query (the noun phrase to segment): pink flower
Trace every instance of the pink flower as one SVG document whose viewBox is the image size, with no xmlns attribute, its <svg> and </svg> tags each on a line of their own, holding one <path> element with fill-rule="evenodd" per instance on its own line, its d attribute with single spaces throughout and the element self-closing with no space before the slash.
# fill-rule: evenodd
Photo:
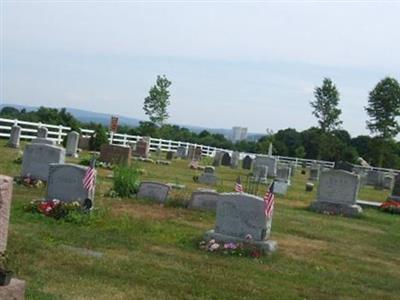
<svg viewBox="0 0 400 300">
<path fill-rule="evenodd" d="M 218 243 L 214 243 L 209 246 L 209 251 L 213 251 L 217 250 L 220 246 Z"/>
<path fill-rule="evenodd" d="M 233 249 L 233 250 L 237 248 L 237 245 L 235 243 L 229 242 L 231 243 L 225 243 L 224 245 L 224 249 Z"/>
</svg>

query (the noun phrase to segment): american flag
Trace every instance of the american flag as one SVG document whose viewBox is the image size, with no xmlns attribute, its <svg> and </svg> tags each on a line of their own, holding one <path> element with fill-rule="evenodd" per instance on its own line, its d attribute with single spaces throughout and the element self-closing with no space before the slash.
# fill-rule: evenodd
<svg viewBox="0 0 400 300">
<path fill-rule="evenodd" d="M 273 191 L 274 187 L 274 183 L 273 181 L 271 185 L 269 188 L 264 197 L 264 201 L 265 215 L 268 217 L 266 218 L 271 218 L 273 213 L 274 207 L 274 195 Z"/>
<path fill-rule="evenodd" d="M 240 177 L 241 176 L 237 177 L 237 179 L 235 183 L 235 189 L 234 187 L 235 192 L 243 192 L 243 186 L 242 186 Z"/>
<path fill-rule="evenodd" d="M 95 185 L 95 174 L 96 172 L 94 167 L 95 163 L 95 160 L 93 159 L 90 164 L 86 171 L 86 172 L 83 178 L 83 184 L 84 188 L 90 192 L 94 187 Z"/>
</svg>

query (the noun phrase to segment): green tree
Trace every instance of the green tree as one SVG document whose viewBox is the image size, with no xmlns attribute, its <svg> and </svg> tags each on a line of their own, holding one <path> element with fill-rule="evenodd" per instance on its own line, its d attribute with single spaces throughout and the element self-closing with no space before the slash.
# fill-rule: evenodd
<svg viewBox="0 0 400 300">
<path fill-rule="evenodd" d="M 388 77 L 386 77 L 378 83 L 369 95 L 368 106 L 365 108 L 370 118 L 367 122 L 367 128 L 373 133 L 378 133 L 384 140 L 395 137 L 400 131 L 400 127 L 396 119 L 396 117 L 400 116 L 400 86 L 396 79 Z"/>
<path fill-rule="evenodd" d="M 101 124 L 98 124 L 96 127 L 95 131 L 91 137 L 89 142 L 90 148 L 93 151 L 99 151 L 102 144 L 108 144 L 108 138 L 106 130 Z"/>
<path fill-rule="evenodd" d="M 328 132 L 333 130 L 337 128 L 343 122 L 338 119 L 342 111 L 338 108 L 339 98 L 339 93 L 336 87 L 330 78 L 324 78 L 323 83 L 321 87 L 316 87 L 314 91 L 315 100 L 310 102 L 313 109 L 313 114 L 318 120 L 320 127 L 323 132 Z"/>
<path fill-rule="evenodd" d="M 144 102 L 144 106 L 143 108 L 146 114 L 148 115 L 151 122 L 159 126 L 162 126 L 169 116 L 167 110 L 167 108 L 170 103 L 169 99 L 170 93 L 168 89 L 172 82 L 168 80 L 165 75 L 162 76 L 157 76 L 156 84 L 150 88 L 149 95 L 145 98 Z"/>
</svg>

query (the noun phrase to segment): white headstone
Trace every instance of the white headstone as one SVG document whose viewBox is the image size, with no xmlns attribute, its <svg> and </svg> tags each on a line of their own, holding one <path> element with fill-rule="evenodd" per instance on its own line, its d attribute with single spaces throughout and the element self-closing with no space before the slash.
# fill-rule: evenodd
<svg viewBox="0 0 400 300">
<path fill-rule="evenodd" d="M 78 152 L 79 134 L 79 133 L 75 131 L 71 131 L 73 132 L 68 133 L 67 140 L 66 151 L 66 155 L 72 157 L 77 157 L 78 155 L 77 150 Z"/>
<path fill-rule="evenodd" d="M 9 147 L 15 148 L 19 148 L 20 144 L 21 127 L 19 126 L 14 125 L 11 129 L 9 143 L 8 142 Z"/>
</svg>

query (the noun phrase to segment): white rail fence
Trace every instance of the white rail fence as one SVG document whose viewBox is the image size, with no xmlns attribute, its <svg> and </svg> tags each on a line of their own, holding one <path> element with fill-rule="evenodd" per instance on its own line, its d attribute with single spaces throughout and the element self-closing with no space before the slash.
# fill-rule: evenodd
<svg viewBox="0 0 400 300">
<path fill-rule="evenodd" d="M 60 125 L 54 125 L 42 123 L 29 122 L 13 119 L 0 118 L 0 137 L 9 139 L 12 125 L 17 125 L 21 127 L 21 138 L 27 140 L 31 140 L 35 138 L 39 127 L 46 127 L 48 130 L 48 138 L 60 143 L 72 128 Z M 213 156 L 218 151 L 224 151 L 232 154 L 233 151 L 209 146 L 178 141 L 160 139 L 156 138 L 150 138 L 150 150 L 155 152 L 158 148 L 162 151 L 175 151 L 178 147 L 183 146 L 188 148 L 190 146 L 201 147 L 203 156 Z M 141 139 L 141 136 L 115 133 L 109 133 L 109 142 L 112 144 L 128 145 L 130 143 L 134 143 Z M 314 163 L 322 164 L 326 167 L 330 168 L 334 167 L 334 163 L 329 161 L 321 161 L 281 156 L 274 156 L 281 162 L 295 163 L 296 165 L 300 165 L 304 163 L 308 166 Z M 81 129 L 82 136 L 89 137 L 95 131 L 87 129 Z M 253 153 L 240 153 L 241 158 L 248 155 L 253 158 L 257 155 Z M 385 171 L 390 171 L 390 169 L 378 168 L 373 168 L 373 169 Z"/>
</svg>

